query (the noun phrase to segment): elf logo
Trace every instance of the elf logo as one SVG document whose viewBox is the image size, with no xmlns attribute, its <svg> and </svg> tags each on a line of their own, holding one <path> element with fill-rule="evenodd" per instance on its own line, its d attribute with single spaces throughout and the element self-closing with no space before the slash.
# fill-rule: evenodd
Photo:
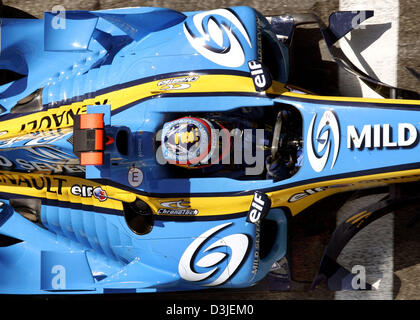
<svg viewBox="0 0 420 320">
<path fill-rule="evenodd" d="M 360 133 L 358 131 L 353 125 L 347 126 L 347 148 L 351 149 L 375 148 L 380 148 L 384 147 L 388 148 L 409 147 L 413 147 L 418 144 L 418 130 L 413 124 L 407 123 L 398 123 L 397 130 L 388 124 L 364 125 Z"/>
<path fill-rule="evenodd" d="M 253 80 L 256 91 L 264 91 L 270 87 L 272 83 L 272 81 L 270 75 L 266 70 L 263 65 L 258 62 L 254 60 L 248 62 L 248 66 L 251 73 L 251 76 Z"/>
<path fill-rule="evenodd" d="M 70 190 L 73 195 L 82 197 L 87 198 L 92 196 L 102 202 L 108 199 L 107 192 L 100 187 L 95 187 L 83 185 L 73 185 Z"/>
<path fill-rule="evenodd" d="M 106 191 L 104 190 L 100 187 L 97 187 L 93 189 L 93 196 L 97 199 L 102 202 L 108 199 Z"/>
<path fill-rule="evenodd" d="M 253 200 L 249 209 L 246 221 L 249 222 L 256 224 L 266 215 L 271 206 L 271 201 L 269 197 L 265 194 L 261 192 L 257 191 L 254 194 Z"/>
</svg>

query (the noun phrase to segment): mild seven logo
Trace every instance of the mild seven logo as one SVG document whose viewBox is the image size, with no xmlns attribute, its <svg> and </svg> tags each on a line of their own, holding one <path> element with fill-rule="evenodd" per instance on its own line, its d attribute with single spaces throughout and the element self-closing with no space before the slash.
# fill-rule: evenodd
<svg viewBox="0 0 420 320">
<path fill-rule="evenodd" d="M 337 118 L 332 111 L 325 111 L 320 120 L 316 132 L 314 128 L 315 122 L 317 115 L 314 115 L 310 124 L 306 139 L 307 143 L 307 152 L 309 161 L 312 167 L 317 172 L 321 172 L 325 167 L 332 152 L 332 158 L 331 169 L 333 168 L 337 159 L 340 145 L 340 131 Z"/>
</svg>

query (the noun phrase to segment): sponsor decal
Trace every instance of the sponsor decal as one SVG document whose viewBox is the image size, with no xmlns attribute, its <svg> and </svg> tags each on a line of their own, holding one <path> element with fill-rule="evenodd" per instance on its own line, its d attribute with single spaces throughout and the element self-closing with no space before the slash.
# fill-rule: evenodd
<svg viewBox="0 0 420 320">
<path fill-rule="evenodd" d="M 192 18 L 192 24 L 190 19 L 183 24 L 184 34 L 194 49 L 207 59 L 219 65 L 227 67 L 239 67 L 243 65 L 245 61 L 245 53 L 240 41 L 238 40 L 241 36 L 250 48 L 252 48 L 251 40 L 244 26 L 237 16 L 227 9 L 217 9 L 195 14 Z"/>
<path fill-rule="evenodd" d="M 391 183 L 396 182 L 400 180 L 410 179 L 416 179 L 414 180 L 420 179 L 420 175 L 410 175 L 408 176 L 399 176 L 386 178 L 363 180 L 357 182 L 363 184 L 380 183 Z"/>
<path fill-rule="evenodd" d="M 59 149 L 49 146 L 25 146 L 21 147 L 12 148 L 14 153 L 21 152 L 26 152 L 28 156 L 34 160 L 20 158 L 12 159 L 2 155 L 0 155 L 0 168 L 7 170 L 15 169 L 16 170 L 20 170 L 28 172 L 38 171 L 47 172 L 60 173 L 64 171 L 70 173 L 81 173 L 85 172 L 85 168 L 78 163 L 78 159 L 71 155 Z M 10 153 L 10 150 L 4 150 L 4 152 Z"/>
<path fill-rule="evenodd" d="M 350 149 L 377 148 L 390 148 L 413 147 L 418 144 L 418 130 L 413 124 L 407 123 L 398 123 L 397 128 L 393 127 L 389 124 L 364 125 L 359 134 L 359 132 L 354 125 L 347 126 L 347 148 Z M 396 132 L 396 140 L 393 139 Z"/>
<path fill-rule="evenodd" d="M 270 87 L 272 83 L 271 77 L 269 73 L 262 64 L 254 60 L 252 60 L 248 62 L 248 66 L 253 80 L 256 91 L 264 91 Z"/>
<path fill-rule="evenodd" d="M 351 187 L 355 184 L 351 183 L 345 183 L 341 184 L 337 184 L 331 185 L 327 187 L 324 188 L 344 188 Z M 310 189 L 313 190 L 318 189 L 320 188 L 316 188 L 314 189 Z"/>
<path fill-rule="evenodd" d="M 198 214 L 200 212 L 196 209 L 171 209 L 162 208 L 158 209 L 158 214 L 165 215 L 177 215 L 194 216 Z"/>
<path fill-rule="evenodd" d="M 199 236 L 187 247 L 180 260 L 178 267 L 178 271 L 181 277 L 185 280 L 195 282 L 200 282 L 210 278 L 219 268 L 218 266 L 229 254 L 230 258 L 228 264 L 217 278 L 211 282 L 203 285 L 208 287 L 220 285 L 229 280 L 239 267 L 245 258 L 249 244 L 249 238 L 244 234 L 232 234 L 219 239 L 211 244 L 202 252 L 207 254 L 198 261 L 194 263 L 195 258 L 205 243 L 207 243 L 217 232 L 230 226 L 233 222 L 229 222 L 214 227 L 203 233 Z M 218 251 L 211 251 L 212 249 L 221 247 L 230 247 L 230 254 Z M 203 268 L 212 268 L 204 272 L 196 272 L 193 265 Z"/>
<path fill-rule="evenodd" d="M 258 271 L 259 267 L 260 237 L 260 223 L 262 219 L 268 212 L 271 206 L 271 200 L 266 194 L 259 191 L 255 191 L 247 217 L 246 221 L 255 224 L 255 239 L 254 246 L 255 248 L 251 273 L 255 275 Z"/>
<path fill-rule="evenodd" d="M 255 275 L 258 271 L 259 267 L 259 263 L 260 241 L 260 222 L 256 223 L 255 236 L 255 245 L 254 243 L 255 249 L 254 256 L 251 273 Z"/>
<path fill-rule="evenodd" d="M 67 180 L 59 177 L 40 176 L 36 177 L 30 177 L 22 175 L 10 174 L 0 172 L 0 184 L 14 186 L 32 188 L 30 189 L 41 190 L 48 193 L 62 195 L 63 187 Z"/>
<path fill-rule="evenodd" d="M 97 199 L 102 202 L 107 200 L 108 198 L 106 191 L 101 188 L 102 187 L 97 187 L 82 185 L 73 185 L 70 190 L 73 195 L 82 197 L 87 198 L 93 197 Z"/>
<path fill-rule="evenodd" d="M 189 202 L 181 199 L 181 200 L 176 201 L 164 202 L 160 203 L 161 205 L 162 206 L 168 208 L 180 208 L 184 209 L 186 208 L 190 208 Z"/>
<path fill-rule="evenodd" d="M 199 76 L 190 76 L 186 77 L 182 77 L 163 80 L 158 82 L 157 85 L 158 86 L 160 90 L 181 90 L 190 88 L 190 83 L 193 82 L 197 81 L 199 78 Z"/>
<path fill-rule="evenodd" d="M 253 198 L 250 209 L 249 209 L 246 221 L 249 222 L 256 224 L 260 222 L 263 217 L 267 214 L 271 206 L 271 201 L 269 197 L 265 194 L 261 192 L 257 191 L 256 191 Z"/>
<path fill-rule="evenodd" d="M 340 143 L 340 130 L 337 118 L 333 112 L 328 110 L 322 116 L 319 123 L 314 138 L 314 126 L 317 114 L 314 115 L 309 127 L 307 138 L 307 149 L 308 159 L 313 169 L 317 172 L 321 172 L 326 165 L 332 152 L 332 161 L 330 169 L 334 167 L 336 161 L 338 156 Z M 330 149 L 333 144 L 333 150 Z"/>
<path fill-rule="evenodd" d="M 95 187 L 97 188 L 93 189 L 93 196 L 97 199 L 102 202 L 108 199 L 107 192 L 100 187 Z"/>
<path fill-rule="evenodd" d="M 139 187 L 141 184 L 143 180 L 143 172 L 139 169 L 135 167 L 133 167 L 129 169 L 128 176 L 128 180 L 129 184 L 133 187 Z"/>
<path fill-rule="evenodd" d="M 292 195 L 288 200 L 289 204 L 303 199 L 311 195 L 319 193 L 324 191 L 328 189 L 341 188 L 346 188 L 357 187 L 358 184 L 381 184 L 388 183 L 386 184 L 393 183 L 404 182 L 404 180 L 410 180 L 412 181 L 420 179 L 420 175 L 411 175 L 407 176 L 397 176 L 386 178 L 382 178 L 366 180 L 361 180 L 353 183 L 349 183 L 335 184 L 327 186 L 312 188 L 306 189 L 298 193 Z"/>
<path fill-rule="evenodd" d="M 307 197 L 308 196 L 316 193 L 321 192 L 327 189 L 328 188 L 332 188 L 335 186 L 331 186 L 327 187 L 320 187 L 309 189 L 304 190 L 303 192 L 297 193 L 291 196 L 288 201 L 290 203 L 295 202 Z M 347 184 L 350 186 L 353 184 Z"/>
<path fill-rule="evenodd" d="M 257 44 L 257 60 L 260 62 L 262 62 L 262 37 L 261 32 L 262 24 L 260 19 L 256 15 L 256 20 L 257 30 L 256 34 Z"/>
<path fill-rule="evenodd" d="M 20 130 L 21 131 L 30 131 L 30 132 L 34 131 L 45 130 L 54 128 L 58 128 L 72 125 L 74 121 L 75 116 L 82 113 L 86 113 L 86 106 L 82 106 L 75 109 L 67 109 L 63 111 L 51 114 L 46 115 L 39 119 L 35 119 L 22 124 Z"/>
<path fill-rule="evenodd" d="M 160 205 L 166 208 L 162 208 L 158 209 L 158 214 L 169 215 L 197 215 L 199 211 L 196 209 L 190 209 L 189 201 L 180 200 L 176 201 L 164 202 L 160 203 Z"/>
<path fill-rule="evenodd" d="M 48 163 L 67 163 L 73 160 L 75 160 L 78 158 L 74 158 L 74 156 L 59 149 L 49 146 L 44 146 L 40 147 L 24 147 L 20 149 L 27 151 L 33 159 Z"/>
<path fill-rule="evenodd" d="M 35 161 L 29 161 L 22 159 L 17 159 L 14 161 L 10 160 L 4 156 L 0 156 L 0 168 L 7 170 L 13 169 L 20 170 L 27 172 L 45 172 L 60 173 L 64 172 L 75 173 L 85 173 L 85 167 L 80 165 L 66 164 L 67 165 L 56 163 L 47 163 Z"/>
<path fill-rule="evenodd" d="M 0 140 L 0 148 L 16 147 L 31 146 L 50 144 L 56 142 L 61 139 L 73 133 L 73 129 L 57 129 L 59 130 L 54 130 L 37 132 L 33 133 L 6 139 Z M 3 134 L 7 134 L 6 130 Z M 2 134 L 0 132 L 0 137 Z"/>
</svg>

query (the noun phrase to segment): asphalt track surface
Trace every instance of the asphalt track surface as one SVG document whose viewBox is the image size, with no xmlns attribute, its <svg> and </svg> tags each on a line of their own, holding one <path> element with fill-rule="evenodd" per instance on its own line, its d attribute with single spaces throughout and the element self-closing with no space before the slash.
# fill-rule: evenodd
<svg viewBox="0 0 420 320">
<path fill-rule="evenodd" d="M 250 299 L 263 300 L 320 299 L 324 300 L 343 299 L 378 299 L 385 300 L 394 299 L 403 300 L 420 298 L 420 223 L 414 224 L 419 207 L 395 212 L 374 222 L 355 237 L 341 255 L 339 261 L 350 269 L 357 264 L 366 267 L 368 281 L 382 280 L 378 290 L 367 292 L 332 292 L 323 284 L 313 291 L 308 290 L 315 274 L 324 248 L 337 223 L 356 210 L 378 200 L 378 196 L 367 196 L 356 201 L 349 199 L 343 206 L 345 197 L 322 204 L 307 214 L 297 216 L 294 225 L 294 232 L 291 237 L 293 278 L 291 291 L 285 292 L 275 292 L 269 291 L 267 279 L 253 287 L 239 290 L 209 290 L 197 292 L 113 296 L 112 299 L 189 301 L 190 300 L 246 300 Z M 330 13 L 340 9 L 365 9 L 380 8 L 374 13 L 380 22 L 363 30 L 357 30 L 349 41 L 359 60 L 367 72 L 400 87 L 419 91 L 420 83 L 409 74 L 404 67 L 410 67 L 420 71 L 420 15 L 419 4 L 414 0 L 357 1 L 323 0 L 314 1 L 304 0 L 295 1 L 289 0 L 242 1 L 238 0 L 175 1 L 91 0 L 32 1 L 26 0 L 3 0 L 4 4 L 16 7 L 40 18 L 44 11 L 51 11 L 54 5 L 61 5 L 67 10 L 93 10 L 135 6 L 149 6 L 166 7 L 182 11 L 204 10 L 239 5 L 248 5 L 257 9 L 265 15 L 314 12 L 327 22 Z M 311 76 L 301 79 L 302 83 L 324 93 L 329 90 L 333 93 L 349 93 L 356 96 L 369 96 L 369 92 L 364 91 L 358 81 L 340 73 L 325 56 L 320 43 L 320 53 L 305 55 L 297 72 L 311 70 Z M 319 42 L 319 34 L 312 30 L 306 30 L 300 35 L 306 43 Z M 393 50 L 390 58 L 393 62 L 384 64 L 379 51 L 388 52 Z M 386 49 L 375 52 L 375 44 L 377 40 L 385 45 Z M 358 42 L 363 31 L 371 42 Z"/>
</svg>

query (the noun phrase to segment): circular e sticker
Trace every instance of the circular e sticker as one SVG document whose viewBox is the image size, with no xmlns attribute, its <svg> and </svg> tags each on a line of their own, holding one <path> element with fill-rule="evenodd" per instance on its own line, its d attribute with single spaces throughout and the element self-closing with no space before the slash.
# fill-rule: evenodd
<svg viewBox="0 0 420 320">
<path fill-rule="evenodd" d="M 133 167 L 129 169 L 128 176 L 128 180 L 129 184 L 133 187 L 137 187 L 140 186 L 143 180 L 143 173 L 140 169 Z"/>
</svg>

